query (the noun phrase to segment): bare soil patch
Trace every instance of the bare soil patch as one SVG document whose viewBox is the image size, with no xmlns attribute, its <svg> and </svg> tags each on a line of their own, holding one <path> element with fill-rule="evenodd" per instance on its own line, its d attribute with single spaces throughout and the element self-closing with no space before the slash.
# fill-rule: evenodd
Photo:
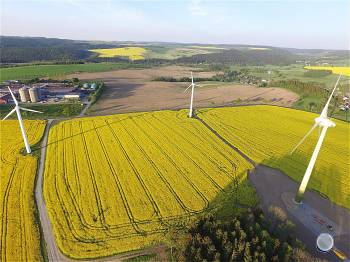
<svg viewBox="0 0 350 262">
<path fill-rule="evenodd" d="M 131 69 L 93 73 L 83 73 L 70 75 L 69 77 L 77 77 L 82 80 L 98 80 L 106 82 L 106 89 L 96 104 L 91 107 L 88 114 L 93 115 L 105 115 L 130 112 L 185 108 L 189 106 L 190 93 L 182 93 L 190 83 L 160 82 L 151 80 L 161 76 L 171 76 L 176 78 L 189 76 L 192 69 L 194 72 L 194 77 L 211 77 L 218 72 L 196 72 L 192 67 L 174 66 L 167 66 L 144 69 Z M 276 88 L 260 88 L 249 85 L 218 83 L 200 83 L 203 87 L 198 87 L 195 92 L 195 98 L 194 107 L 201 107 L 218 106 L 240 104 L 272 104 L 284 106 L 291 106 L 294 102 L 298 100 L 298 95 L 288 90 Z"/>
</svg>

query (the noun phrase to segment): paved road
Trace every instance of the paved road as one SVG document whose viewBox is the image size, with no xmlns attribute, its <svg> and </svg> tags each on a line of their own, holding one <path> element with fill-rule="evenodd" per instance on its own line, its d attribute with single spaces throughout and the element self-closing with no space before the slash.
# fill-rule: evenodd
<svg viewBox="0 0 350 262">
<path fill-rule="evenodd" d="M 250 172 L 249 176 L 249 180 L 256 189 L 264 212 L 267 212 L 270 205 L 278 206 L 285 210 L 289 218 L 297 226 L 296 230 L 298 238 L 304 242 L 311 253 L 316 256 L 333 261 L 339 261 L 332 253 L 328 254 L 321 254 L 316 249 L 316 238 L 319 233 L 326 232 L 326 228 L 322 226 L 316 221 L 312 221 L 307 213 L 309 212 L 324 220 L 333 225 L 334 229 L 333 235 L 335 235 L 335 246 L 349 257 L 350 255 L 350 212 L 344 208 L 334 204 L 330 201 L 319 194 L 308 190 L 305 192 L 303 203 L 305 204 L 303 208 L 307 208 L 308 211 L 302 213 L 306 218 L 301 218 L 300 211 L 291 209 L 286 198 L 292 198 L 298 189 L 298 184 L 280 171 L 263 165 L 257 165 L 255 169 Z"/>
<path fill-rule="evenodd" d="M 89 109 L 92 103 L 92 101 L 89 101 L 85 106 L 79 115 L 79 117 L 83 117 L 88 109 Z"/>
</svg>

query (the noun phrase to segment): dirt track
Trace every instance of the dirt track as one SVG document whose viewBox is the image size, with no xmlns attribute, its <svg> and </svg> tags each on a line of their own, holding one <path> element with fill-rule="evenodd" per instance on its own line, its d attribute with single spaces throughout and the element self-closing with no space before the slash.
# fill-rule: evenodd
<svg viewBox="0 0 350 262">
<path fill-rule="evenodd" d="M 187 108 L 189 101 L 189 93 L 182 93 L 190 83 L 159 82 L 151 81 L 155 78 L 160 76 L 185 77 L 190 76 L 190 72 L 194 68 L 175 66 L 167 66 L 147 69 L 132 69 L 95 73 L 83 73 L 71 75 L 67 77 L 77 77 L 82 80 L 100 80 L 105 82 L 107 87 L 98 102 L 91 107 L 89 111 L 89 115 L 104 115 L 129 112 Z M 219 83 L 212 84 L 206 83 L 199 83 L 203 86 L 196 89 L 194 106 L 199 107 L 233 105 L 232 101 L 240 99 L 239 104 L 256 104 L 261 103 L 285 106 L 289 106 L 298 100 L 298 95 L 288 90 L 276 88 L 260 88 L 250 85 Z M 194 72 L 194 77 L 209 77 L 215 75 L 217 72 Z"/>
</svg>

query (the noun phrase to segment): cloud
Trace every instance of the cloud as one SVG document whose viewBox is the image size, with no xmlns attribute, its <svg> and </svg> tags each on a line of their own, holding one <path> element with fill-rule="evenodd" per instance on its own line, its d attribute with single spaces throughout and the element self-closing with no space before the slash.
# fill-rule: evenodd
<svg viewBox="0 0 350 262">
<path fill-rule="evenodd" d="M 189 5 L 189 10 L 191 14 L 191 15 L 196 16 L 207 16 L 208 14 L 206 10 L 202 7 L 202 1 L 200 0 L 192 0 L 190 6 Z"/>
</svg>

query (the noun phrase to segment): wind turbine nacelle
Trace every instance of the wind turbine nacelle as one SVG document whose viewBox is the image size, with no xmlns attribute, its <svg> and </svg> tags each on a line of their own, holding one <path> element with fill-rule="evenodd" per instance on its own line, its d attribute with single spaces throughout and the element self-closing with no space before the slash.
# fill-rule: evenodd
<svg viewBox="0 0 350 262">
<path fill-rule="evenodd" d="M 334 127 L 337 125 L 334 122 L 327 118 L 325 118 L 321 116 L 315 119 L 316 124 L 321 127 Z"/>
</svg>

